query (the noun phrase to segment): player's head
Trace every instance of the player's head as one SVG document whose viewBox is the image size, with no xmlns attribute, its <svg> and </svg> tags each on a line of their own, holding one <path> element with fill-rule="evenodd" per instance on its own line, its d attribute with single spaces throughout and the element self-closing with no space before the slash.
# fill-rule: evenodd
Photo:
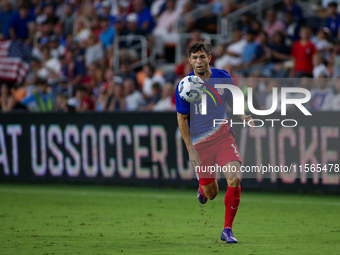
<svg viewBox="0 0 340 255">
<path fill-rule="evenodd" d="M 200 41 L 191 44 L 188 49 L 188 59 L 195 73 L 199 75 L 204 75 L 206 71 L 210 70 L 209 69 L 209 64 L 211 60 L 211 45 L 208 43 L 204 41 Z"/>
</svg>

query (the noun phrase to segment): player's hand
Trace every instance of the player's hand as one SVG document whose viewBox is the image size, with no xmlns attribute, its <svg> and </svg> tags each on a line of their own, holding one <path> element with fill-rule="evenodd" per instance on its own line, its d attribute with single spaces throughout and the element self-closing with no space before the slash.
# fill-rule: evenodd
<svg viewBox="0 0 340 255">
<path fill-rule="evenodd" d="M 193 168 L 194 168 L 195 170 L 196 166 L 200 166 L 200 161 L 198 152 L 192 147 L 190 148 L 189 159 Z"/>
<path fill-rule="evenodd" d="M 251 116 L 252 115 L 245 115 L 244 118 L 246 125 L 250 127 L 251 132 L 254 132 L 255 128 L 254 122 Z"/>
</svg>

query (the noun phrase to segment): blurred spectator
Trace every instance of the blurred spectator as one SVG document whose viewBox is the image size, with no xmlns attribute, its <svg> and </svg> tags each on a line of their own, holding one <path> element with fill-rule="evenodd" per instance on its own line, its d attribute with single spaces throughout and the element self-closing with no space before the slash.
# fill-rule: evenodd
<svg viewBox="0 0 340 255">
<path fill-rule="evenodd" d="M 122 33 L 125 28 L 126 18 L 127 18 L 126 9 L 121 3 L 120 1 L 119 4 L 117 6 L 117 12 L 116 17 L 115 15 L 116 21 L 115 28 L 117 33 L 120 34 Z"/>
<path fill-rule="evenodd" d="M 74 32 L 73 30 L 74 39 L 81 44 L 86 41 L 89 37 L 91 33 L 89 21 L 84 17 L 80 17 L 75 21 Z"/>
<path fill-rule="evenodd" d="M 110 26 L 110 22 L 108 18 L 101 18 L 100 25 L 102 29 L 102 31 L 100 34 L 100 40 L 104 48 L 107 49 L 112 47 L 115 37 L 115 33 L 114 29 Z"/>
<path fill-rule="evenodd" d="M 145 33 L 139 28 L 138 27 L 138 18 L 137 14 L 133 13 L 131 13 L 126 17 L 127 24 L 125 28 L 120 35 L 127 36 L 127 39 L 123 41 L 120 41 L 119 44 L 120 48 L 128 48 L 140 43 L 140 40 L 135 38 L 134 35 L 145 35 Z"/>
<path fill-rule="evenodd" d="M 14 14 L 11 18 L 10 25 L 10 35 L 11 39 L 27 39 L 29 34 L 28 33 L 28 25 L 30 22 L 34 22 L 34 17 L 28 13 L 30 12 L 30 7 L 28 3 L 24 3 L 19 7 L 19 11 Z"/>
<path fill-rule="evenodd" d="M 57 94 L 56 97 L 56 104 L 55 111 L 58 112 L 67 112 L 68 108 L 67 107 L 67 99 L 65 95 L 61 94 Z"/>
<path fill-rule="evenodd" d="M 304 20 L 302 8 L 297 4 L 295 0 L 284 0 L 284 2 L 285 6 L 284 6 L 282 11 L 283 13 L 290 12 L 293 14 L 294 19 L 298 24 L 302 24 Z"/>
<path fill-rule="evenodd" d="M 259 21 L 255 20 L 253 22 L 252 20 L 251 26 L 251 30 L 253 30 L 255 35 L 255 41 L 259 42 L 258 41 L 258 37 L 259 33 L 263 30 L 262 25 L 263 24 Z"/>
<path fill-rule="evenodd" d="M 144 100 L 143 96 L 136 88 L 135 80 L 131 79 L 126 79 L 124 82 L 124 90 L 126 98 L 125 100 L 126 104 L 126 110 L 129 111 L 134 111 L 138 110 L 139 107 L 145 104 L 145 100 Z"/>
<path fill-rule="evenodd" d="M 56 58 L 57 59 L 65 54 L 65 48 L 64 46 L 60 44 L 60 41 L 58 37 L 59 36 L 53 35 L 49 38 L 49 40 L 50 54 L 52 58 Z"/>
<path fill-rule="evenodd" d="M 272 41 L 273 36 L 276 31 L 284 31 L 285 27 L 284 23 L 280 20 L 277 19 L 276 14 L 274 10 L 269 9 L 269 10 L 266 11 L 266 20 L 267 24 L 264 26 L 263 30 L 267 33 L 269 42 L 273 42 Z"/>
<path fill-rule="evenodd" d="M 55 97 L 53 92 L 49 87 L 46 79 L 40 78 L 38 78 L 36 84 L 37 84 L 36 88 L 33 92 L 33 93 L 22 99 L 21 102 L 22 105 L 26 106 L 29 111 L 38 112 L 49 112 L 54 110 L 56 104 Z"/>
<path fill-rule="evenodd" d="M 153 106 L 153 111 L 171 111 L 175 110 L 175 106 L 172 103 L 172 95 L 174 91 L 173 90 L 173 86 L 171 83 L 167 83 L 163 86 L 162 91 L 162 96 L 160 100 Z"/>
<path fill-rule="evenodd" d="M 70 81 L 71 85 L 74 86 L 80 83 L 85 74 L 86 71 L 84 65 L 81 61 L 76 58 L 76 50 L 77 50 L 74 46 L 70 46 L 68 49 L 67 55 L 68 61 L 63 68 L 63 75 L 67 77 Z"/>
<path fill-rule="evenodd" d="M 246 12 L 248 13 L 243 13 L 241 16 L 240 22 L 238 24 L 238 30 L 239 28 L 242 32 L 243 33 L 247 33 L 248 30 L 251 30 L 252 25 L 251 22 L 251 17 L 250 13 Z"/>
<path fill-rule="evenodd" d="M 107 88 L 101 88 L 98 96 L 96 110 L 99 111 L 108 111 L 112 100 L 114 95 L 115 83 L 111 80 L 106 83 L 108 83 L 105 87 Z"/>
<path fill-rule="evenodd" d="M 318 51 L 328 51 L 329 49 L 329 42 L 327 37 L 328 37 L 327 33 L 325 28 L 323 28 L 318 31 L 316 35 L 312 40 L 315 46 Z"/>
<path fill-rule="evenodd" d="M 201 35 L 201 32 L 199 30 L 195 30 L 191 32 L 191 37 L 189 43 L 187 45 L 187 50 L 191 44 L 198 41 L 204 41 L 204 40 Z"/>
<path fill-rule="evenodd" d="M 66 45 L 66 38 L 64 34 L 64 27 L 62 23 L 58 23 L 53 27 L 53 31 L 54 35 L 58 37 L 59 39 L 60 46 L 61 45 L 65 47 Z"/>
<path fill-rule="evenodd" d="M 54 8 L 52 4 L 47 4 L 44 9 L 43 14 L 47 16 L 47 20 L 50 21 L 48 22 L 54 25 L 58 23 L 59 19 L 57 16 L 55 16 Z"/>
<path fill-rule="evenodd" d="M 175 9 L 175 0 L 167 0 L 166 3 L 166 9 L 160 16 L 157 22 L 157 24 L 154 30 L 153 29 L 154 44 L 156 53 L 161 56 L 164 56 L 164 48 L 165 44 L 170 42 L 172 43 L 176 43 L 178 38 L 178 34 L 176 33 L 172 33 L 172 25 L 177 21 L 181 14 L 180 12 Z"/>
<path fill-rule="evenodd" d="M 85 50 L 85 63 L 87 68 L 92 64 L 90 63 L 96 62 L 104 58 L 105 54 L 104 56 L 103 46 L 98 41 L 96 36 L 94 35 L 90 35 L 89 39 L 87 41 L 87 46 Z"/>
<path fill-rule="evenodd" d="M 333 38 L 334 38 L 338 37 L 339 31 L 340 21 L 340 17 L 337 12 L 337 6 L 338 6 L 337 2 L 330 2 L 328 5 L 327 9 L 327 13 L 328 15 L 325 20 L 326 26 L 331 32 Z"/>
<path fill-rule="evenodd" d="M 49 77 L 54 78 L 56 78 L 60 73 L 62 68 L 58 58 L 53 58 L 50 53 L 50 48 L 46 45 L 44 46 L 43 46 L 41 50 L 43 59 L 43 67 L 44 67 L 48 70 L 49 74 Z"/>
<path fill-rule="evenodd" d="M 154 83 L 158 83 L 161 87 L 164 85 L 165 81 L 164 77 L 156 73 L 155 74 L 155 69 L 151 64 L 147 64 L 143 66 L 143 72 L 145 73 L 146 77 L 143 82 L 143 94 L 147 97 L 151 97 L 153 94 L 152 87 Z"/>
<path fill-rule="evenodd" d="M 255 41 L 255 35 L 253 31 L 252 30 L 248 30 L 246 36 L 246 41 L 247 41 L 244 47 L 243 54 L 243 65 L 245 66 L 249 66 L 255 61 L 257 56 L 256 55 L 259 46 Z"/>
<path fill-rule="evenodd" d="M 311 100 L 310 102 L 312 111 L 327 111 L 332 109 L 332 101 L 334 96 L 333 92 L 331 88 L 328 88 L 327 79 L 316 79 L 315 82 L 316 88 L 312 89 L 311 94 Z"/>
<path fill-rule="evenodd" d="M 333 73 L 332 77 L 335 78 L 336 78 L 340 77 L 340 40 L 336 40 L 338 41 L 335 41 L 332 55 L 331 56 L 329 63 L 329 68 L 332 72 Z"/>
<path fill-rule="evenodd" d="M 284 40 L 284 37 L 282 33 L 282 32 L 277 31 L 279 32 L 275 32 L 273 36 L 273 42 L 269 46 L 270 61 L 273 63 L 277 63 L 282 62 L 291 58 L 290 55 L 290 49 L 286 44 Z"/>
<path fill-rule="evenodd" d="M 160 15 L 162 7 L 166 2 L 166 0 L 157 0 L 153 1 L 153 2 L 151 6 L 150 11 L 153 17 L 156 18 Z"/>
<path fill-rule="evenodd" d="M 8 1 L 10 0 L 3 0 L 1 6 L 2 4 L 2 9 L 0 12 L 0 26 L 1 28 L 0 33 L 1 33 L 0 38 L 1 40 L 1 37 L 8 39 L 10 38 L 10 32 L 11 20 L 14 13 L 12 4 Z"/>
<path fill-rule="evenodd" d="M 292 49 L 291 54 L 293 61 L 293 66 L 291 74 L 291 77 L 297 77 L 297 78 L 301 77 L 306 74 L 310 75 L 311 78 L 312 76 L 313 66 L 312 61 L 312 57 L 316 51 L 316 49 L 314 45 L 310 40 L 311 29 L 309 27 L 305 26 L 301 28 L 300 33 L 300 40 L 295 42 Z"/>
<path fill-rule="evenodd" d="M 243 59 L 242 58 L 247 41 L 243 39 L 242 38 L 241 30 L 237 29 L 236 28 L 233 32 L 232 39 L 232 43 L 227 47 L 226 51 L 222 57 L 218 59 L 215 60 L 215 64 L 216 68 L 222 68 L 228 64 L 230 64 L 234 66 L 237 66 L 241 64 Z"/>
<path fill-rule="evenodd" d="M 121 111 L 125 110 L 125 102 L 124 87 L 120 84 L 115 83 L 114 87 L 113 96 L 111 101 L 108 105 L 108 110 L 113 111 Z"/>
<path fill-rule="evenodd" d="M 294 17 L 292 12 L 285 12 L 284 15 L 284 20 L 286 28 L 285 27 L 285 32 L 286 34 L 288 39 L 290 39 L 292 45 L 295 41 L 296 41 L 300 39 L 299 34 L 301 27 L 299 23 L 294 20 Z"/>
<path fill-rule="evenodd" d="M 104 76 L 105 84 L 104 82 L 103 89 L 106 91 L 108 88 L 112 83 L 121 84 L 123 83 L 123 80 L 118 76 L 114 76 L 114 72 L 113 69 L 109 68 L 108 67 L 105 71 Z"/>
<path fill-rule="evenodd" d="M 273 77 L 283 77 L 286 75 L 286 71 L 282 69 L 284 66 L 283 62 L 291 59 L 290 52 L 290 48 L 285 44 L 284 37 L 282 33 L 283 32 L 276 31 L 278 32 L 274 33 L 273 39 L 273 43 L 269 45 L 269 46 L 266 50 L 265 48 L 266 54 L 269 58 L 270 64 L 266 65 L 264 69 L 268 69 L 270 73 Z"/>
<path fill-rule="evenodd" d="M 97 40 L 99 40 L 100 36 L 100 34 L 102 30 L 100 26 L 100 19 L 96 16 L 97 17 L 93 17 L 90 23 L 90 28 L 92 32 L 93 35 L 95 35 Z"/>
<path fill-rule="evenodd" d="M 3 83 L 1 86 L 1 112 L 8 112 L 13 110 L 16 104 L 16 100 L 15 99 L 11 94 L 9 89 L 9 85 L 7 83 Z"/>
<path fill-rule="evenodd" d="M 320 53 L 315 53 L 313 56 L 313 66 L 314 64 L 313 71 L 313 77 L 316 78 L 329 78 L 330 75 L 329 72 L 323 62 L 323 61 L 322 57 Z"/>
<path fill-rule="evenodd" d="M 335 85 L 335 89 L 337 93 L 333 98 L 332 101 L 332 110 L 335 111 L 340 111 L 340 79 L 337 79 Z"/>
<path fill-rule="evenodd" d="M 62 18 L 62 22 L 65 28 L 65 35 L 69 35 L 73 33 L 73 29 L 75 21 L 75 15 L 73 14 L 72 5 L 66 2 L 64 6 L 64 17 Z"/>
<path fill-rule="evenodd" d="M 160 84 L 156 82 L 152 86 L 152 95 L 148 98 L 146 100 L 146 105 L 144 106 L 139 107 L 139 110 L 146 111 L 151 111 L 156 103 L 161 99 L 161 92 L 162 90 Z"/>
<path fill-rule="evenodd" d="M 155 22 L 150 12 L 150 9 L 144 5 L 144 1 L 142 0 L 132 0 L 133 2 L 133 10 L 138 16 L 138 26 L 144 33 L 149 34 L 155 26 Z"/>
<path fill-rule="evenodd" d="M 195 28 L 195 24 L 196 22 L 195 18 L 191 13 L 195 8 L 195 2 L 192 0 L 186 0 L 183 2 L 184 1 L 180 1 L 183 3 L 182 8 L 179 9 L 182 10 L 180 18 L 179 18 L 177 26 L 178 26 L 178 30 L 182 32 L 191 31 Z M 180 4 L 177 5 L 180 6 Z M 178 0 L 177 3 L 179 2 Z"/>
<path fill-rule="evenodd" d="M 70 112 L 75 112 L 73 111 L 80 112 L 87 111 L 91 111 L 95 109 L 95 104 L 94 102 L 90 96 L 86 87 L 82 86 L 78 86 L 76 90 L 75 97 L 72 98 L 68 100 L 67 105 L 69 113 Z"/>
<path fill-rule="evenodd" d="M 109 20 L 111 26 L 113 26 L 117 23 L 116 22 L 115 16 L 111 15 L 111 5 L 109 1 L 107 0 L 101 2 L 101 13 L 100 17 L 105 18 Z"/>
<path fill-rule="evenodd" d="M 133 79 L 134 81 L 135 86 L 136 84 L 136 89 L 138 89 L 137 84 L 136 73 L 133 71 L 132 71 L 130 67 L 131 63 L 129 59 L 122 59 L 122 61 L 120 63 L 120 69 L 118 73 L 116 74 L 119 76 L 125 81 L 127 79 Z"/>
<path fill-rule="evenodd" d="M 191 64 L 188 61 L 188 60 L 187 56 L 183 56 L 181 60 L 181 63 L 178 64 L 175 70 L 175 74 L 177 75 L 177 78 L 181 79 L 185 77 L 187 75 L 192 71 L 192 67 L 189 72 L 187 71 L 186 70 L 186 66 L 189 65 L 191 67 Z M 221 45 L 223 51 L 224 53 L 224 46 Z"/>
<path fill-rule="evenodd" d="M 254 65 L 262 64 L 267 61 L 267 58 L 266 51 L 268 51 L 268 36 L 266 32 L 260 32 L 259 35 L 259 46 L 257 47 L 255 59 L 251 64 Z"/>
</svg>

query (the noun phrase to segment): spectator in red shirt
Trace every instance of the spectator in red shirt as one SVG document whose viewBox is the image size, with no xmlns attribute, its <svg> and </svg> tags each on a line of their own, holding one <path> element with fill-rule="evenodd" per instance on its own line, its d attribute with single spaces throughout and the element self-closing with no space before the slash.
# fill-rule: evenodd
<svg viewBox="0 0 340 255">
<path fill-rule="evenodd" d="M 316 52 L 317 51 L 314 45 L 310 40 L 311 30 L 309 27 L 305 26 L 301 28 L 300 33 L 300 40 L 295 42 L 292 49 L 291 54 L 293 62 L 293 68 L 292 68 L 290 76 L 293 77 L 299 78 L 303 76 L 307 76 L 312 77 L 313 66 L 312 59 L 313 56 Z"/>
</svg>

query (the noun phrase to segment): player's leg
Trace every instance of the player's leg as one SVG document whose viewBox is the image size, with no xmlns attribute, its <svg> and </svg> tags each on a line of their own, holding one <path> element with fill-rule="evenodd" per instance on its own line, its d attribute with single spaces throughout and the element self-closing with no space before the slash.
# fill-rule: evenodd
<svg viewBox="0 0 340 255">
<path fill-rule="evenodd" d="M 205 197 L 210 200 L 213 200 L 215 198 L 219 191 L 219 187 L 216 178 L 214 181 L 209 184 L 205 185 L 200 185 L 201 188 Z"/>
<path fill-rule="evenodd" d="M 215 165 L 215 160 L 213 154 L 214 150 L 209 149 L 205 143 L 200 144 L 194 146 L 199 155 L 200 161 L 201 161 L 199 169 L 195 169 L 196 176 L 199 182 L 199 187 L 197 193 L 197 198 L 201 204 L 205 204 L 208 199 L 214 199 L 218 193 L 219 190 L 217 181 L 216 180 L 216 172 L 207 171 L 207 167 L 208 168 Z"/>
<path fill-rule="evenodd" d="M 226 178 L 228 185 L 227 190 L 224 201 L 225 207 L 225 218 L 224 229 L 221 235 L 221 240 L 226 241 L 229 243 L 237 243 L 237 239 L 233 236 L 232 229 L 232 225 L 238 209 L 240 203 L 241 189 L 240 182 L 241 180 L 239 171 L 241 166 L 240 161 L 232 161 L 227 163 L 224 167 L 225 171 L 223 172 Z"/>
</svg>

